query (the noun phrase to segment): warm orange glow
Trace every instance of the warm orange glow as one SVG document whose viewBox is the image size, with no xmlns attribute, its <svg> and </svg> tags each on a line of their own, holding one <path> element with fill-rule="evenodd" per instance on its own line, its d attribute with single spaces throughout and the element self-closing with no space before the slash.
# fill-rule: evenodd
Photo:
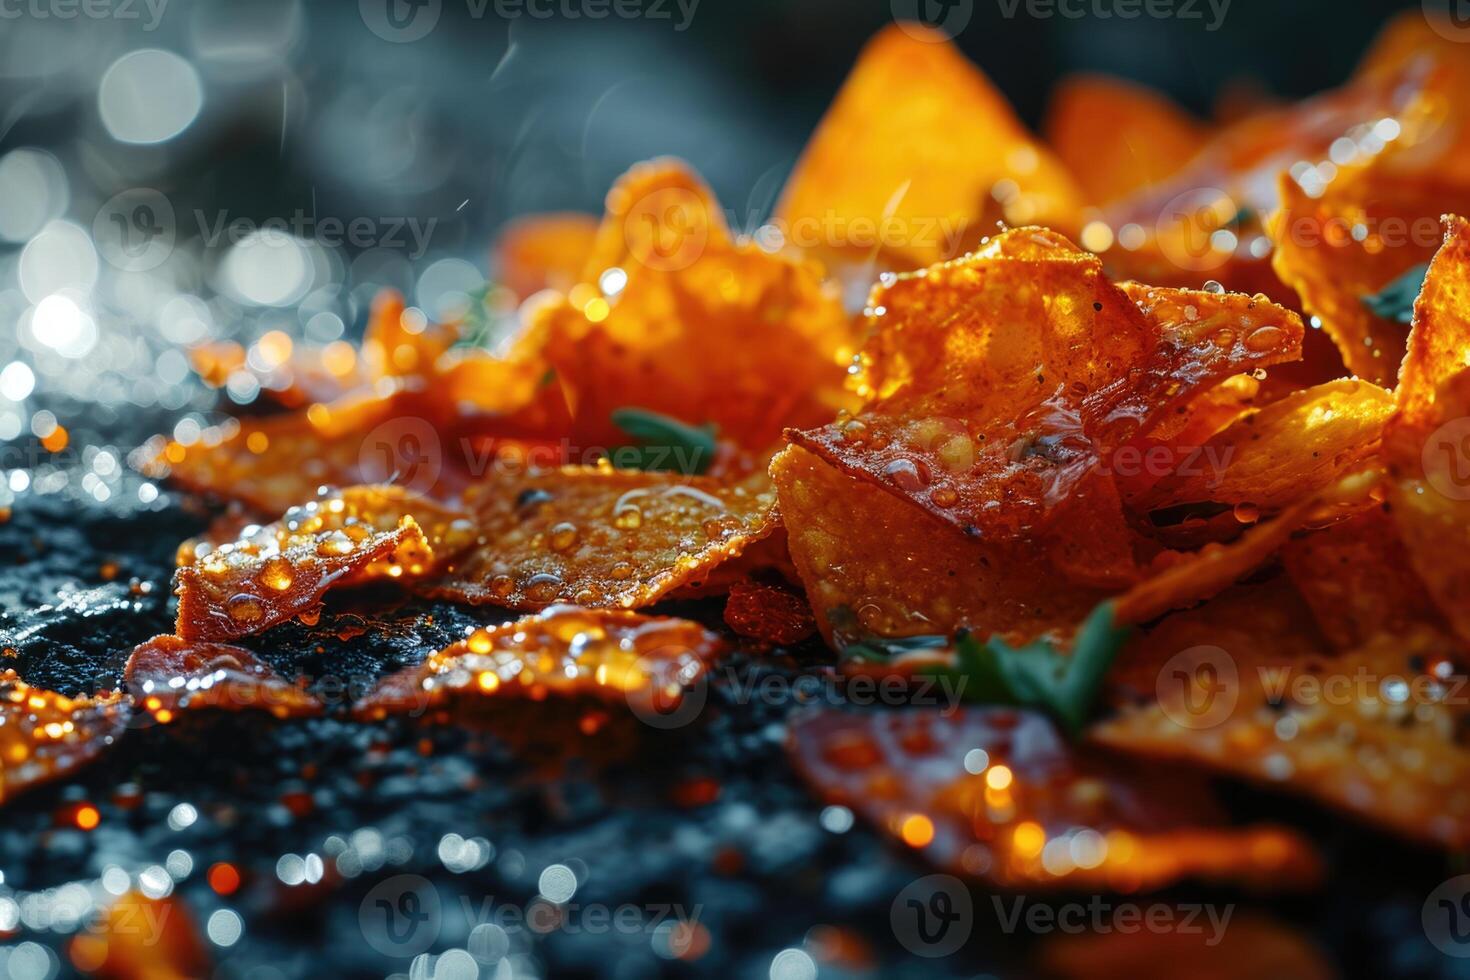
<svg viewBox="0 0 1470 980">
<path fill-rule="evenodd" d="M 61 453 L 69 443 L 69 434 L 63 426 L 58 425 L 55 429 L 41 440 L 43 446 L 49 453 Z"/>
<path fill-rule="evenodd" d="M 95 829 L 100 824 L 100 813 L 96 807 L 89 804 L 84 804 L 75 811 L 74 821 L 77 827 L 83 830 L 88 831 Z"/>
<path fill-rule="evenodd" d="M 261 360 L 268 369 L 274 369 L 284 364 L 292 356 L 293 345 L 291 338 L 281 330 L 272 330 L 261 337 L 256 344 Z"/>
<path fill-rule="evenodd" d="M 325 369 L 332 374 L 341 377 L 350 374 L 356 366 L 357 355 L 353 346 L 345 341 L 338 340 L 328 344 L 322 349 L 321 356 L 322 363 Z"/>
<path fill-rule="evenodd" d="M 988 770 L 985 777 L 987 786 L 991 789 L 999 791 L 1007 789 L 1013 781 L 1013 774 L 1007 766 L 1001 765 L 995 765 Z"/>
<path fill-rule="evenodd" d="M 910 846 L 918 848 L 926 846 L 934 839 L 934 825 L 930 818 L 922 814 L 912 814 L 903 821 L 901 828 L 901 835 L 904 841 Z"/>
<path fill-rule="evenodd" d="M 268 436 L 264 432 L 256 431 L 248 435 L 246 441 L 247 448 L 253 453 L 258 454 L 262 454 L 268 449 L 270 441 Z"/>
<path fill-rule="evenodd" d="M 1046 834 L 1040 825 L 1033 821 L 1026 821 L 1017 825 L 1013 831 L 1012 838 L 1013 848 L 1017 856 L 1026 859 L 1034 858 L 1041 853 L 1046 841 Z"/>
<path fill-rule="evenodd" d="M 208 873 L 208 884 L 218 895 L 227 896 L 236 892 L 240 886 L 241 880 L 239 873 L 231 864 L 222 862 L 212 865 Z"/>
</svg>

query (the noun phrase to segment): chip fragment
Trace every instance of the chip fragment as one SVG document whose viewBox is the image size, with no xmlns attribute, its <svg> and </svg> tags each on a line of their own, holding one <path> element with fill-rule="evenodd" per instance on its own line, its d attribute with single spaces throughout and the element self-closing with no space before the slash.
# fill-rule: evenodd
<svg viewBox="0 0 1470 980">
<path fill-rule="evenodd" d="M 1021 124 L 1002 95 L 938 30 L 909 23 L 887 27 L 868 44 L 805 149 L 784 190 L 773 220 L 789 244 L 837 259 L 837 263 L 878 264 L 880 270 L 906 270 L 953 258 L 972 247 L 1000 220 L 1019 225 L 1041 223 L 1066 230 L 1075 228 L 1082 197 L 1065 168 Z"/>
<path fill-rule="evenodd" d="M 426 575 L 435 565 L 434 540 L 449 554 L 471 543 L 474 528 L 467 518 L 437 507 L 398 488 L 358 487 L 332 493 L 293 508 L 271 525 L 247 528 L 238 541 L 215 548 L 203 545 L 190 556 L 186 549 L 180 556 L 187 562 L 175 571 L 175 592 L 179 597 L 177 635 L 194 640 L 225 640 L 255 633 L 317 609 L 326 590 L 377 578 Z M 421 513 L 431 524 L 427 534 L 413 516 Z"/>
<path fill-rule="evenodd" d="M 649 605 L 685 584 L 704 580 L 710 571 L 776 531 L 775 493 L 763 472 L 736 483 L 670 473 L 618 470 L 602 467 L 566 467 L 549 471 L 499 472 L 494 479 L 473 487 L 465 499 L 477 525 L 477 543 L 424 589 L 430 596 L 531 610 L 566 601 L 593 607 L 632 608 Z"/>
<path fill-rule="evenodd" d="M 163 724 L 175 719 L 180 712 L 201 707 L 233 711 L 261 710 L 280 718 L 320 715 L 323 707 L 318 698 L 280 677 L 250 651 L 233 645 L 188 640 L 172 635 L 159 635 L 137 646 L 131 653 L 124 672 L 124 683 L 137 704 Z"/>
<path fill-rule="evenodd" d="M 1159 701 L 1124 710 L 1090 730 L 1092 741 L 1131 755 L 1186 761 L 1310 797 L 1404 837 L 1461 850 L 1470 840 L 1470 754 L 1459 741 L 1466 714 L 1464 654 L 1445 635 L 1423 626 L 1398 635 L 1380 635 L 1360 649 L 1334 656 L 1277 658 L 1249 643 L 1238 649 L 1208 648 L 1197 663 L 1162 662 L 1158 669 L 1173 671 L 1158 684 Z"/>
<path fill-rule="evenodd" d="M 805 597 L 785 587 L 756 581 L 744 581 L 731 585 L 723 617 L 728 626 L 742 636 L 778 645 L 792 645 L 800 642 L 816 631 L 816 624 Z"/>
<path fill-rule="evenodd" d="M 500 282 L 519 298 L 524 299 L 545 288 L 565 292 L 580 282 L 599 225 L 593 215 L 566 212 L 533 215 L 509 223 L 501 233 L 494 250 L 493 262 Z"/>
<path fill-rule="evenodd" d="M 695 622 L 667 617 L 650 617 L 622 610 L 592 610 L 559 604 L 509 624 L 477 629 L 467 638 L 429 656 L 424 663 L 387 677 L 354 707 L 355 716 L 369 721 L 397 714 L 419 715 L 454 701 L 490 697 L 517 697 L 538 700 L 584 696 L 611 703 L 626 703 L 640 718 L 677 712 L 687 693 L 702 681 L 722 642 Z"/>
<path fill-rule="evenodd" d="M 90 697 L 73 698 L 27 685 L 13 669 L 0 672 L 0 804 L 28 788 L 61 777 L 94 760 L 118 738 L 127 726 L 132 708 L 120 693 L 105 693 Z"/>
<path fill-rule="evenodd" d="M 1289 830 L 1268 826 L 1228 827 L 1204 780 L 1188 773 L 1159 770 L 1146 773 L 1067 744 L 1053 726 L 1039 715 L 1008 709 L 961 709 L 951 714 L 919 711 L 850 713 L 825 709 L 800 716 L 792 725 L 787 746 L 797 770 L 826 801 L 852 808 L 887 834 L 913 848 L 937 866 L 1003 888 L 1145 890 L 1192 878 L 1277 888 L 1309 886 L 1321 871 L 1312 846 Z"/>
</svg>

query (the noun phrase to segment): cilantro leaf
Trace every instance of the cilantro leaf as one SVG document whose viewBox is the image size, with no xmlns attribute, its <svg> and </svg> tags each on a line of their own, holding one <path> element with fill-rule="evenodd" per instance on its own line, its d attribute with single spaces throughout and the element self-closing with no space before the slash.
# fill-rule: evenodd
<svg viewBox="0 0 1470 980">
<path fill-rule="evenodd" d="M 1381 289 L 1378 293 L 1362 297 L 1362 302 L 1377 316 L 1405 324 L 1411 324 L 1414 304 L 1421 290 L 1429 268 L 1428 262 L 1414 267 Z"/>
<path fill-rule="evenodd" d="M 610 416 L 613 423 L 634 440 L 634 445 L 640 452 L 632 468 L 648 470 L 673 470 L 689 475 L 703 474 L 713 462 L 716 452 L 716 427 L 712 425 L 694 427 L 664 415 L 637 407 L 625 407 L 613 411 Z M 626 453 L 615 454 L 615 461 L 620 464 Z"/>
</svg>

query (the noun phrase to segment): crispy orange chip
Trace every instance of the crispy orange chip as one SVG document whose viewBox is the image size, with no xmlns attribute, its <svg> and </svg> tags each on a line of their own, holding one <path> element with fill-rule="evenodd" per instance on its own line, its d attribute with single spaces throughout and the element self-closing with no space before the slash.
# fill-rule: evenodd
<svg viewBox="0 0 1470 980">
<path fill-rule="evenodd" d="M 1177 505 L 1205 502 L 1251 507 L 1251 517 L 1273 514 L 1334 482 L 1378 452 L 1383 427 L 1392 408 L 1392 394 L 1373 384 L 1352 379 L 1343 379 L 1294 393 L 1243 416 L 1199 446 L 1189 447 L 1187 464 L 1172 468 L 1150 488 L 1129 500 L 1130 506 L 1144 512 Z"/>
<path fill-rule="evenodd" d="M 193 640 L 223 640 L 254 633 L 317 609 L 326 590 L 381 577 L 422 576 L 434 566 L 433 539 L 449 554 L 471 543 L 475 529 L 468 520 L 395 488 L 359 487 L 327 495 L 289 510 L 279 521 L 262 528 L 248 528 L 238 541 L 215 548 L 203 544 L 175 574 L 175 591 L 179 598 L 177 634 Z M 416 512 L 431 522 L 427 535 L 413 516 Z"/>
<path fill-rule="evenodd" d="M 1470 641 L 1470 479 L 1466 475 L 1470 465 L 1470 221 L 1453 216 L 1446 219 L 1445 243 L 1432 262 L 1414 309 L 1412 329 L 1396 395 L 1397 408 L 1384 437 L 1394 478 L 1389 485 L 1393 517 L 1414 569 L 1459 636 Z"/>
<path fill-rule="evenodd" d="M 1286 545 L 1281 555 L 1289 577 L 1309 605 L 1322 632 L 1337 649 L 1355 649 L 1382 632 L 1397 633 L 1417 623 L 1437 623 L 1441 620 L 1423 585 L 1413 571 L 1407 551 L 1398 535 L 1394 520 L 1386 507 L 1375 507 L 1346 520 L 1301 536 Z"/>
<path fill-rule="evenodd" d="M 772 467 L 793 560 L 799 572 L 818 623 L 829 643 L 839 650 L 868 635 L 899 636 L 944 633 L 963 623 L 982 635 L 997 631 L 1025 641 L 1051 629 L 1070 629 L 1107 594 L 1103 589 L 1072 584 L 1056 574 L 1036 542 L 991 542 L 970 537 L 869 482 L 846 474 L 805 449 L 794 445 L 775 458 Z"/>
<path fill-rule="evenodd" d="M 997 220 L 1075 229 L 1082 197 L 1065 168 L 1028 132 L 993 85 L 937 31 L 908 23 L 887 27 L 868 44 L 809 143 L 788 182 L 774 218 L 789 244 L 857 263 L 879 262 L 881 269 L 906 270 L 953 258 L 975 245 Z"/>
<path fill-rule="evenodd" d="M 529 609 L 570 601 L 585 606 L 631 608 L 649 605 L 688 582 L 701 581 L 713 569 L 776 531 L 775 494 L 763 472 L 736 484 L 674 474 L 593 467 L 568 467 L 557 470 L 502 474 L 471 489 L 465 501 L 475 512 L 479 541 L 426 590 L 435 597 Z"/>
<path fill-rule="evenodd" d="M 598 226 L 597 219 L 591 215 L 569 212 L 531 215 L 510 223 L 501 233 L 494 250 L 494 265 L 498 273 L 498 280 L 522 300 L 543 289 L 567 291 L 579 282 L 591 251 Z"/>
<path fill-rule="evenodd" d="M 863 350 L 857 384 L 867 406 L 858 416 L 789 437 L 835 464 L 903 496 L 943 521 L 983 537 L 1013 537 L 1046 527 L 1056 506 L 1076 492 L 1104 459 L 1197 392 L 1242 370 L 1296 357 L 1303 329 L 1299 317 L 1260 298 L 1129 286 L 1119 290 L 1103 277 L 1099 261 L 1048 230 L 1018 229 L 1002 233 L 966 259 L 890 279 L 873 293 L 872 337 Z"/>
<path fill-rule="evenodd" d="M 1408 838 L 1460 849 L 1470 842 L 1470 756 L 1458 738 L 1465 720 L 1465 671 L 1454 642 L 1432 629 L 1419 628 L 1399 635 L 1382 635 L 1363 648 L 1340 656 L 1276 659 L 1249 643 L 1243 648 L 1195 647 L 1183 661 L 1166 661 L 1158 666 L 1170 673 L 1157 684 L 1160 701 L 1127 710 L 1091 730 L 1094 741 L 1129 754 L 1181 760 L 1303 794 Z"/>
<path fill-rule="evenodd" d="M 1229 828 L 1201 778 L 1182 772 L 1144 773 L 1068 745 L 1050 723 L 1038 715 L 1006 709 L 957 709 L 954 713 L 816 711 L 793 723 L 787 747 L 800 774 L 828 801 L 851 808 L 940 867 L 1004 888 L 1102 888 L 1127 892 L 1156 888 L 1189 877 L 1276 888 L 1309 886 L 1321 868 L 1310 844 L 1288 830 L 1266 826 Z"/>
<path fill-rule="evenodd" d="M 396 714 L 420 714 L 457 698 L 518 697 L 541 701 L 549 696 L 566 697 L 589 696 L 606 702 L 625 702 L 642 718 L 677 711 L 689 690 L 702 682 L 709 665 L 722 646 L 718 638 L 697 624 L 683 619 L 645 616 L 622 610 L 590 610 L 561 604 L 503 626 L 477 629 L 469 637 L 429 656 L 425 663 L 390 676 L 353 708 L 358 718 L 377 719 Z"/>
<path fill-rule="evenodd" d="M 249 650 L 230 645 L 188 640 L 172 635 L 160 635 L 134 648 L 123 673 L 126 686 L 136 703 L 165 724 L 183 710 L 205 707 L 232 711 L 264 710 L 280 718 L 320 715 L 323 706 L 315 697 L 277 675 Z"/>
<path fill-rule="evenodd" d="M 1063 80 L 1055 89 L 1043 130 L 1046 139 L 1093 204 L 1105 204 L 1162 180 L 1183 167 L 1206 142 L 1207 128 L 1157 92 L 1138 85 L 1102 75 L 1076 75 Z"/>
<path fill-rule="evenodd" d="M 0 672 L 0 804 L 30 787 L 61 777 L 98 757 L 125 730 L 131 710 L 122 694 L 103 694 L 90 698 L 73 698 L 27 685 L 13 669 Z"/>
<path fill-rule="evenodd" d="M 630 436 L 612 422 L 612 414 L 622 408 L 641 408 L 697 426 L 713 423 L 721 436 L 748 450 L 767 451 L 779 442 L 783 426 L 824 423 L 850 400 L 844 389 L 845 367 L 853 352 L 852 328 L 834 287 L 824 286 L 817 265 L 733 242 L 710 192 L 680 161 L 660 160 L 634 166 L 608 193 L 608 209 L 582 281 L 602 286 L 581 288 L 537 308 L 514 353 L 542 359 L 564 392 L 573 417 L 569 434 L 576 448 L 621 446 Z"/>
</svg>

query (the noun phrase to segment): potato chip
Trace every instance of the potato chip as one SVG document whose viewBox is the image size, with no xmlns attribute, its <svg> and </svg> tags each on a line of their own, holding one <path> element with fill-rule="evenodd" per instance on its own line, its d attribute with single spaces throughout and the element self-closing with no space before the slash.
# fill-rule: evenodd
<svg viewBox="0 0 1470 980">
<path fill-rule="evenodd" d="M 1158 683 L 1159 702 L 1128 709 L 1091 729 L 1093 741 L 1131 755 L 1185 761 L 1310 797 L 1407 838 L 1461 850 L 1470 840 L 1470 756 L 1458 738 L 1465 721 L 1465 674 L 1455 642 L 1423 627 L 1395 635 L 1381 635 L 1363 648 L 1337 656 L 1274 660 L 1248 645 L 1242 649 L 1215 648 L 1201 653 L 1198 662 L 1160 664 L 1173 672 Z"/>
<path fill-rule="evenodd" d="M 89 697 L 73 698 L 27 685 L 13 669 L 0 672 L 0 804 L 8 801 L 22 790 L 64 776 L 101 755 L 126 728 L 132 708 L 120 693 L 107 693 Z"/>
<path fill-rule="evenodd" d="M 137 646 L 130 655 L 124 674 L 124 683 L 137 704 L 163 724 L 173 720 L 181 711 L 205 707 L 232 711 L 262 710 L 281 718 L 320 715 L 324 706 L 310 693 L 279 677 L 251 651 L 231 645 L 188 640 L 172 635 L 160 635 Z"/>
<path fill-rule="evenodd" d="M 1146 490 L 1135 493 L 1128 503 L 1140 512 L 1205 501 L 1251 509 L 1248 520 L 1275 513 L 1331 484 L 1378 452 L 1383 427 L 1392 408 L 1392 394 L 1373 384 L 1352 379 L 1343 379 L 1301 391 L 1249 412 L 1201 445 L 1188 448 L 1189 457 Z"/>
<path fill-rule="evenodd" d="M 1228 828 L 1205 782 L 1184 772 L 1141 772 L 1069 746 L 1052 725 L 1039 715 L 1008 709 L 959 709 L 950 713 L 910 711 L 855 714 L 830 710 L 807 713 L 793 722 L 787 746 L 798 772 L 828 802 L 849 807 L 941 868 L 1002 888 L 1145 890 L 1192 878 L 1280 888 L 1308 886 L 1321 870 L 1312 846 L 1289 830 L 1267 826 Z"/>
<path fill-rule="evenodd" d="M 432 375 L 437 360 L 457 338 L 457 328 L 451 324 L 430 324 L 421 312 L 407 309 L 402 295 L 394 290 L 383 290 L 375 297 L 360 352 L 365 365 L 374 379 L 414 375 Z"/>
<path fill-rule="evenodd" d="M 963 623 L 982 636 L 997 631 L 1020 641 L 1050 630 L 1068 630 L 1107 595 L 1104 589 L 1069 583 L 1056 573 L 1035 541 L 1003 542 L 971 537 L 868 481 L 851 476 L 803 448 L 794 445 L 776 457 L 771 466 L 792 554 L 822 634 L 838 651 L 873 634 L 887 637 L 944 634 Z"/>
<path fill-rule="evenodd" d="M 786 186 L 773 219 L 788 243 L 848 263 L 878 262 L 881 269 L 906 270 L 953 258 L 972 246 L 1000 220 L 1076 230 L 1082 196 L 1063 166 L 1024 128 L 1003 97 L 938 31 L 912 24 L 889 26 L 868 44 L 803 153 Z"/>
<path fill-rule="evenodd" d="M 1256 913 L 1235 911 L 1233 904 L 1182 905 L 1162 902 L 1155 905 L 1131 902 L 1114 907 L 1111 915 L 1095 924 L 1095 931 L 1072 932 L 1064 925 L 1060 934 L 1047 938 L 1036 955 L 1034 974 L 1057 980 L 1176 980 L 1181 964 L 1187 964 L 1191 980 L 1256 980 L 1260 978 L 1303 980 L 1334 980 L 1339 975 L 1315 943 L 1300 930 Z"/>
<path fill-rule="evenodd" d="M 676 712 L 688 692 L 703 681 L 709 665 L 722 646 L 718 638 L 697 624 L 683 619 L 645 616 L 622 610 L 592 610 L 558 604 L 507 625 L 477 629 L 465 639 L 430 655 L 424 663 L 387 677 L 353 708 L 359 718 L 373 720 L 396 714 L 418 715 L 456 700 L 493 697 L 516 697 L 537 700 L 585 696 L 612 703 L 625 703 L 641 718 Z"/>
<path fill-rule="evenodd" d="M 1019 229 L 1003 233 L 963 260 L 887 280 L 873 295 L 872 334 L 861 355 L 858 391 L 867 400 L 864 412 L 817 430 L 792 433 L 788 437 L 851 473 L 871 480 L 969 533 L 1013 538 L 1045 527 L 1057 505 L 1077 491 L 1100 462 L 1200 390 L 1248 367 L 1291 358 L 1300 349 L 1300 318 L 1260 298 L 1111 284 L 1102 275 L 1100 261 L 1050 231 Z"/>
<path fill-rule="evenodd" d="M 331 494 L 291 509 L 276 523 L 250 531 L 233 544 L 196 549 L 193 560 L 175 571 L 175 591 L 179 598 L 177 635 L 194 640 L 225 640 L 257 632 L 318 609 L 323 595 L 329 588 L 349 586 L 373 578 L 424 575 L 434 567 L 435 553 L 430 541 L 436 539 L 449 555 L 474 541 L 474 525 L 462 516 L 455 516 L 397 488 L 362 487 Z M 412 514 L 423 514 L 433 530 L 426 534 Z"/>
<path fill-rule="evenodd" d="M 660 160 L 633 167 L 608 194 L 608 208 L 583 280 L 603 284 L 539 305 L 513 351 L 516 356 L 539 357 L 562 387 L 571 410 L 570 439 L 578 449 L 627 445 L 630 437 L 612 419 L 616 410 L 637 407 L 696 426 L 713 424 L 721 437 L 749 450 L 766 451 L 778 443 L 785 425 L 814 425 L 827 421 L 850 400 L 844 389 L 845 368 L 853 352 L 852 328 L 835 289 L 822 284 L 818 266 L 733 242 L 709 190 L 680 161 Z"/>
<path fill-rule="evenodd" d="M 1447 210 L 1470 211 L 1470 182 L 1457 186 L 1435 176 L 1407 177 L 1394 171 L 1391 161 L 1404 151 L 1398 144 L 1362 165 L 1340 168 L 1330 182 L 1310 181 L 1306 186 L 1284 173 L 1281 178 L 1282 209 L 1272 218 L 1272 235 L 1277 247 L 1272 261 L 1278 276 L 1300 294 L 1305 311 L 1317 316 L 1336 343 L 1348 368 L 1360 377 L 1390 386 L 1394 383 L 1405 352 L 1408 325 L 1389 316 L 1373 302 L 1378 295 L 1428 261 L 1439 246 L 1438 217 Z"/>
<path fill-rule="evenodd" d="M 1357 648 L 1382 632 L 1397 633 L 1417 623 L 1440 623 L 1440 618 L 1420 579 L 1413 572 L 1409 555 L 1398 535 L 1396 525 L 1386 506 L 1379 506 L 1335 524 L 1298 537 L 1283 548 L 1282 557 L 1286 571 L 1314 614 L 1317 624 L 1336 649 Z"/>
<path fill-rule="evenodd" d="M 465 501 L 474 511 L 478 534 L 477 545 L 447 567 L 444 576 L 425 588 L 431 596 L 524 609 L 537 609 L 556 603 L 573 602 L 584 606 L 632 608 L 649 605 L 686 583 L 704 579 L 711 570 L 776 531 L 775 493 L 763 472 L 736 484 L 674 474 L 593 467 L 566 467 L 555 471 L 501 472 L 492 480 L 472 488 Z"/>
<path fill-rule="evenodd" d="M 730 590 L 723 617 L 726 624 L 739 635 L 777 645 L 788 646 L 801 642 L 816 631 L 816 624 L 805 597 L 784 587 L 753 581 L 734 583 Z"/>
<path fill-rule="evenodd" d="M 591 251 L 598 227 L 598 220 L 592 215 L 567 212 L 531 215 L 509 223 L 501 232 L 495 247 L 492 262 L 498 281 L 521 300 L 545 288 L 565 292 L 579 282 Z"/>
<path fill-rule="evenodd" d="M 1183 167 L 1206 142 L 1208 129 L 1160 94 L 1138 85 L 1106 76 L 1083 74 L 1064 79 L 1055 89 L 1043 128 L 1045 139 L 1076 180 L 1091 203 L 1106 204 L 1158 182 Z"/>
</svg>

